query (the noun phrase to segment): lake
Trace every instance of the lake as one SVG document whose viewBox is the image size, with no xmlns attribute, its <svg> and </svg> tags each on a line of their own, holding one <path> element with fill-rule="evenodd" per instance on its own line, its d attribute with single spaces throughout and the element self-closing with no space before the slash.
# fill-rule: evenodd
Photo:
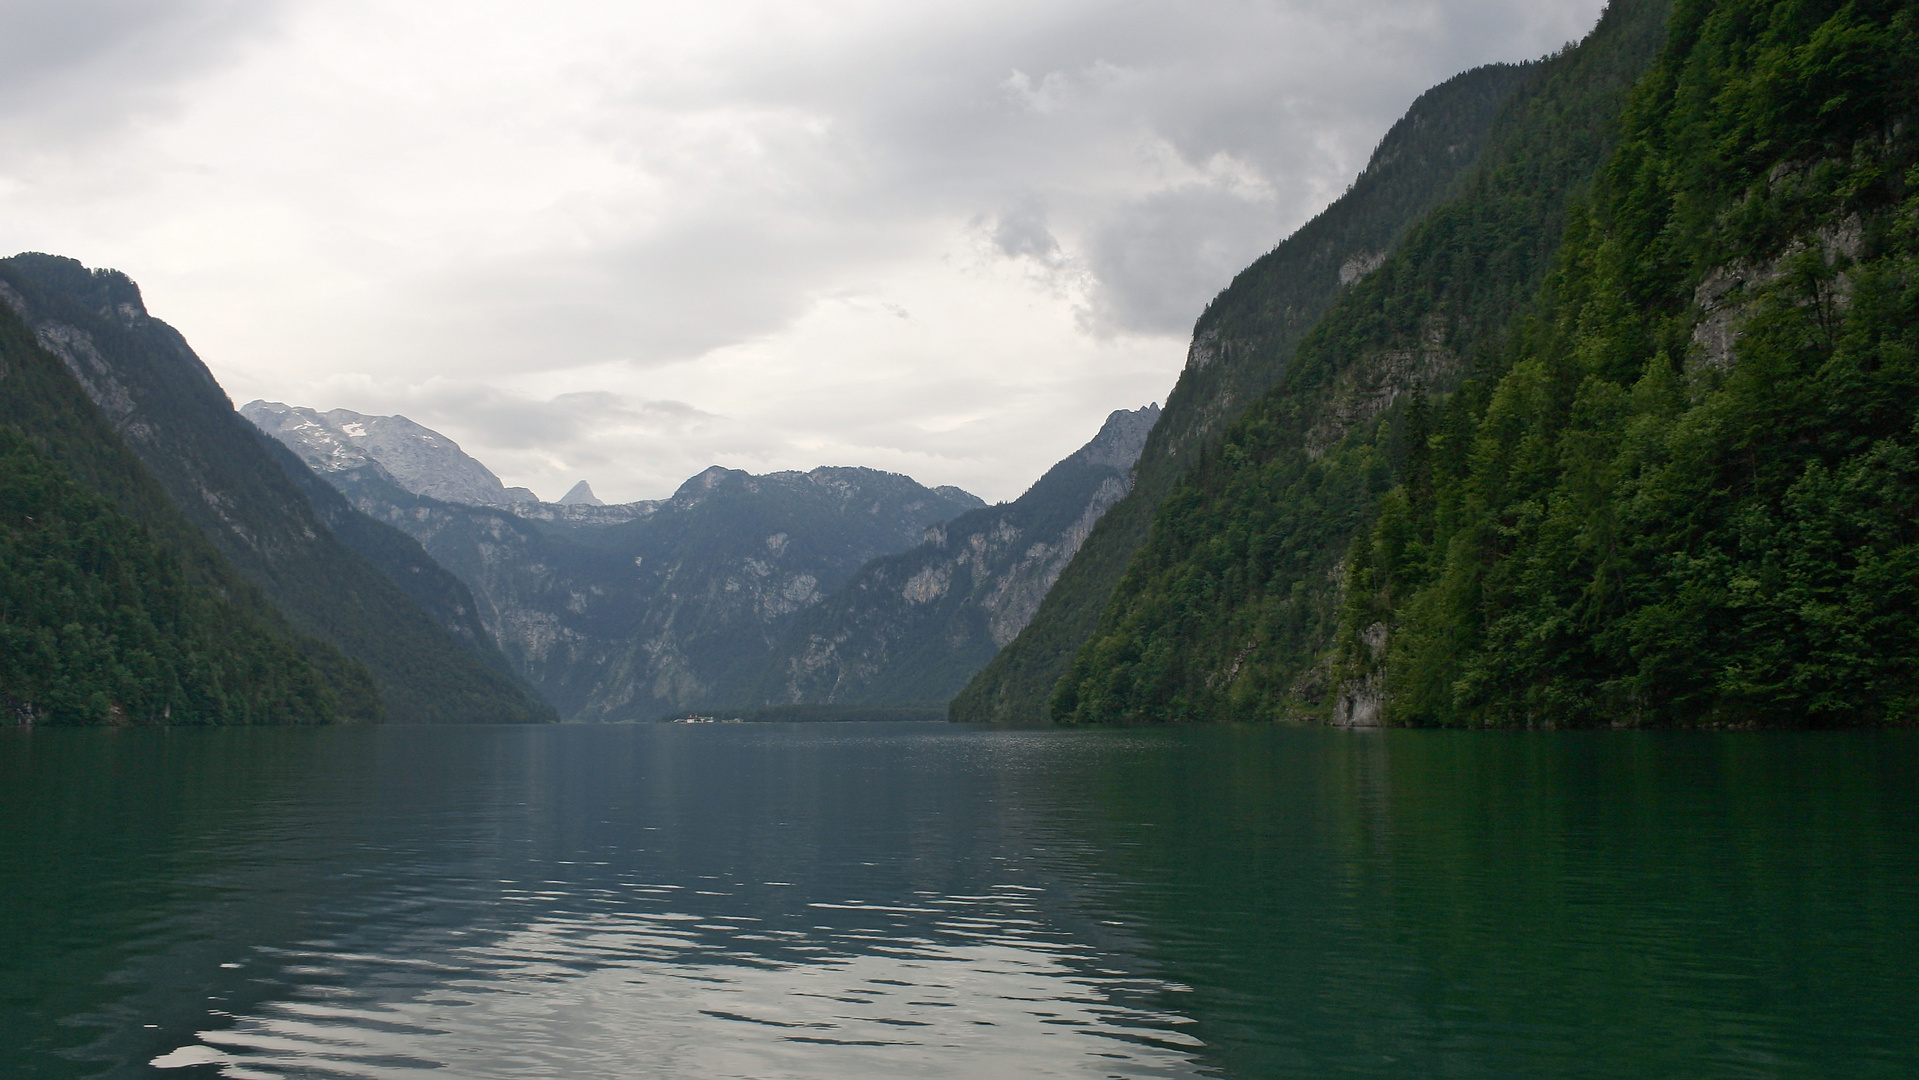
<svg viewBox="0 0 1919 1080">
<path fill-rule="evenodd" d="M 0 944 L 0 1076 L 15 1077 L 893 1078 L 898 1077 L 1910 1077 L 1919 1074 L 1919 739 L 1908 733 L 1474 733 L 1231 726 L 1124 730 L 981 729 L 933 723 L 470 728 L 0 731 Z"/>
</svg>

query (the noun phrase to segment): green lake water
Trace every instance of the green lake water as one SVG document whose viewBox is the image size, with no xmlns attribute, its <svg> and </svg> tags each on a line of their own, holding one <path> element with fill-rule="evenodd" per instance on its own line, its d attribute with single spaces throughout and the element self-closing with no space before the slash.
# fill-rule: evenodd
<svg viewBox="0 0 1919 1080">
<path fill-rule="evenodd" d="M 620 727 L 0 732 L 0 1077 L 729 1077 L 850 1079 L 907 1077 L 1919 1077 L 1919 737 L 1888 734 L 1350 732 L 1290 727 L 998 731 L 927 723 Z"/>
</svg>

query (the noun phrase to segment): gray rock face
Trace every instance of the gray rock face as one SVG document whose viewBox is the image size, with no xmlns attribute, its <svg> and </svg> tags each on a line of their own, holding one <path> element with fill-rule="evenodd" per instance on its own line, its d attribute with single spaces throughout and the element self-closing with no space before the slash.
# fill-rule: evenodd
<svg viewBox="0 0 1919 1080">
<path fill-rule="evenodd" d="M 565 506 L 587 505 L 597 507 L 607 505 L 595 496 L 587 481 L 581 480 L 559 500 L 559 504 Z"/>
<path fill-rule="evenodd" d="M 794 703 L 899 705 L 943 702 L 1023 628 L 1103 513 L 1131 489 L 1131 470 L 1159 413 L 1158 405 L 1112 413 L 1096 436 L 1013 502 L 990 508 L 957 487 L 926 488 L 903 476 L 850 467 L 756 475 L 714 466 L 686 480 L 670 499 L 608 506 L 582 481 L 557 503 L 500 499 L 498 480 L 441 435 L 407 421 L 254 402 L 245 414 L 295 451 L 363 511 L 408 533 L 471 588 L 487 629 L 515 665 L 568 719 L 648 719 L 669 711 Z"/>
<path fill-rule="evenodd" d="M 312 409 L 256 400 L 241 407 L 241 414 L 298 454 L 309 467 L 322 474 L 377 466 L 402 488 L 414 494 L 465 505 L 510 507 L 535 503 L 539 500 L 526 488 L 508 488 L 480 462 L 463 452 L 452 439 L 401 416 L 369 416 L 343 409 L 322 413 Z M 571 499 L 585 488 L 584 481 L 567 497 Z M 586 499 L 598 504 L 586 488 Z"/>
<path fill-rule="evenodd" d="M 748 706 L 765 658 L 790 624 L 875 557 L 905 549 L 924 538 L 928 527 L 984 505 L 958 488 L 929 489 L 903 476 L 853 467 L 760 475 L 713 467 L 686 481 L 670 500 L 609 506 L 584 501 L 490 506 L 445 501 L 413 492 L 371 459 L 366 464 L 321 473 L 359 509 L 406 532 L 471 588 L 485 626 L 517 669 L 569 719 L 598 721 L 654 718 L 671 711 Z M 573 493 L 592 499 L 584 483 Z"/>
<path fill-rule="evenodd" d="M 870 562 L 843 588 L 801 616 L 773 654 L 759 680 L 757 695 L 761 704 L 928 705 L 944 703 L 1032 620 L 1038 607 L 1102 515 L 1131 489 L 1133 467 L 1160 412 L 1158 405 L 1113 413 L 1090 442 L 1054 467 L 1015 502 L 980 509 L 931 528 L 913 550 Z"/>
</svg>

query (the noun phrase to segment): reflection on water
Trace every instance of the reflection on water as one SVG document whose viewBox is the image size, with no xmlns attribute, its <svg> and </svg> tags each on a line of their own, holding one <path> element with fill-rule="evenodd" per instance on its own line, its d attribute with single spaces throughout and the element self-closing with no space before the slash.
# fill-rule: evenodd
<svg viewBox="0 0 1919 1080">
<path fill-rule="evenodd" d="M 0 923 L 0 1075 L 11 1077 L 660 1077 L 1145 1076 L 1313 1077 L 1904 1076 L 1919 1074 L 1919 782 L 1919 741 L 1902 735 L 1813 736 L 1358 733 L 1283 728 L 998 732 L 937 725 L 750 725 L 734 727 L 10 733 L 0 740 L 0 885 L 13 918 Z"/>
<path fill-rule="evenodd" d="M 220 1062 L 232 1077 L 330 1076 L 399 1077 L 446 1068 L 461 1076 L 619 1076 L 643 1063 L 650 1076 L 822 1076 L 850 1069 L 874 1076 L 1192 1076 L 1175 1027 L 1183 1019 L 1142 1009 L 1136 999 L 1160 985 L 1096 973 L 1070 941 L 1045 940 L 1018 897 L 928 897 L 925 907 L 846 906 L 872 918 L 865 930 L 780 929 L 737 916 L 729 926 L 681 912 L 613 910 L 542 922 L 481 946 L 442 941 L 404 955 L 360 955 L 333 947 L 274 955 L 272 962 L 299 967 L 297 990 L 154 1060 L 159 1067 Z M 911 924 L 922 915 L 937 920 L 930 933 Z"/>
</svg>

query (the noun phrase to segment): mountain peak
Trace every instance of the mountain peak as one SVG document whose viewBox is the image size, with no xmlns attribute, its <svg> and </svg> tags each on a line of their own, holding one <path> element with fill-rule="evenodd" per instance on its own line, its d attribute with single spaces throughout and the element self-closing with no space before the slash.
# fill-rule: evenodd
<svg viewBox="0 0 1919 1080">
<path fill-rule="evenodd" d="M 452 439 L 402 416 L 375 416 L 338 408 L 324 413 L 311 409 L 255 399 L 240 408 L 241 415 L 294 451 L 312 468 L 325 474 L 376 465 L 398 485 L 418 495 L 469 505 L 508 507 L 537 501 L 531 493 L 522 488 L 509 489 L 479 461 L 466 454 Z"/>
<path fill-rule="evenodd" d="M 563 496 L 557 502 L 561 505 L 580 505 L 603 506 L 604 502 L 595 496 L 587 480 L 581 480 Z"/>
<path fill-rule="evenodd" d="M 1134 410 L 1117 410 L 1109 415 L 1099 432 L 1073 456 L 1087 464 L 1104 465 L 1124 470 L 1130 469 L 1140 456 L 1148 434 L 1162 411 L 1156 402 Z"/>
</svg>

